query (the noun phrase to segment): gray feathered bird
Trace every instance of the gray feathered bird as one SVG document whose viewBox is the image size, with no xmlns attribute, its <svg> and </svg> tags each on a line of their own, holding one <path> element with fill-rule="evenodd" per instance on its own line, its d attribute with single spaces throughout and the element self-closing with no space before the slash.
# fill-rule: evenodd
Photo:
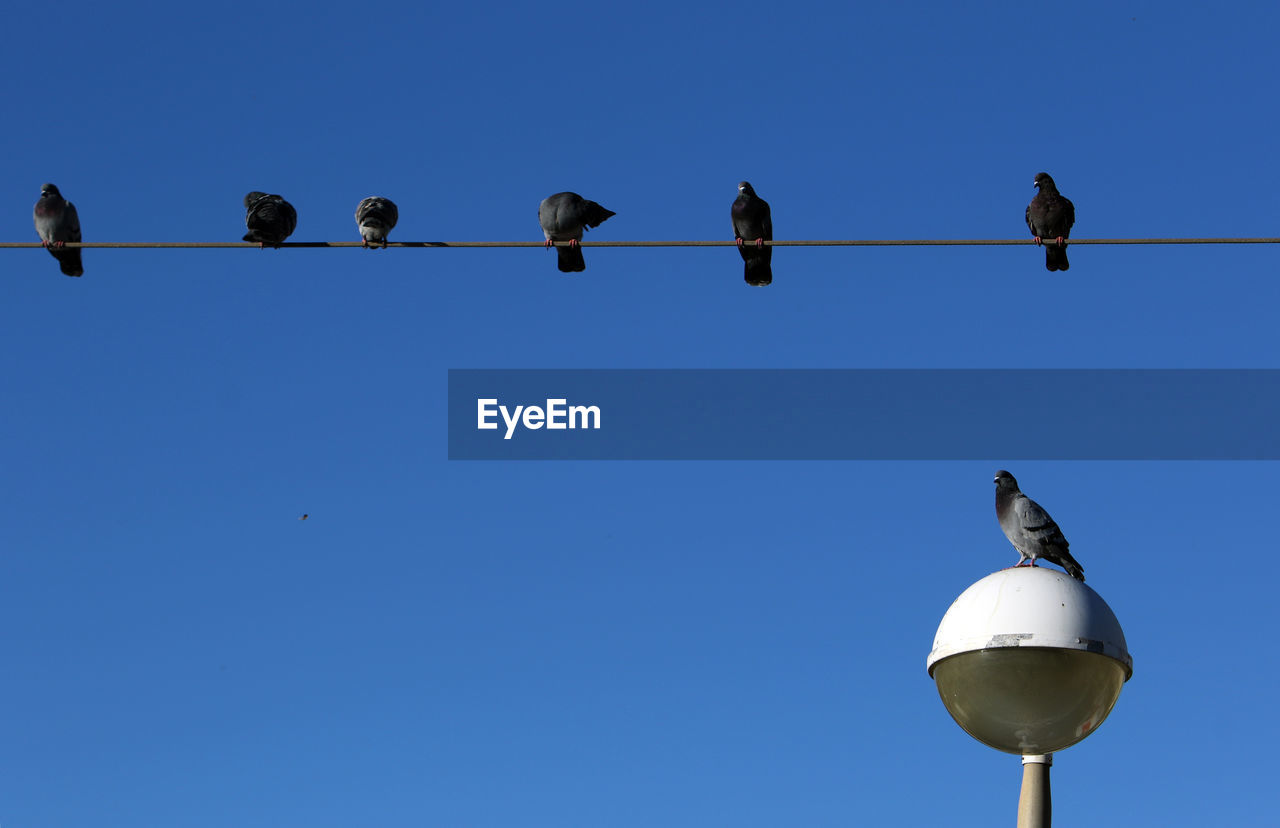
<svg viewBox="0 0 1280 828">
<path fill-rule="evenodd" d="M 738 186 L 739 194 L 731 206 L 731 216 L 737 247 L 744 261 L 744 278 L 747 284 L 754 286 L 767 286 L 772 282 L 771 262 L 772 246 L 764 246 L 763 241 L 772 241 L 772 229 L 770 208 L 768 203 L 757 196 L 750 183 L 743 180 Z"/>
<path fill-rule="evenodd" d="M 561 192 L 548 197 L 541 202 L 538 211 L 539 222 L 546 238 L 545 246 L 550 247 L 552 242 L 569 241 L 571 246 L 556 248 L 558 256 L 558 269 L 562 272 L 580 272 L 585 270 L 585 261 L 579 243 L 586 228 L 594 228 L 616 214 L 593 201 L 587 200 L 573 192 Z"/>
<path fill-rule="evenodd" d="M 395 227 L 398 219 L 398 208 L 392 201 L 383 197 L 371 196 L 360 201 L 354 215 L 364 243 L 365 248 L 380 246 L 386 248 L 389 231 Z"/>
<path fill-rule="evenodd" d="M 81 248 L 64 248 L 66 242 L 77 243 L 82 241 L 78 214 L 73 204 L 63 199 L 57 187 L 51 183 L 44 183 L 41 189 L 41 195 L 34 207 L 33 213 L 35 228 L 44 245 L 58 262 L 62 273 L 68 276 L 79 277 L 83 275 Z"/>
<path fill-rule="evenodd" d="M 1069 552 L 1069 545 L 1057 524 L 1043 508 L 1020 491 L 1016 479 L 1006 470 L 998 470 L 994 479 L 996 486 L 996 512 L 1001 529 L 1021 555 L 1016 567 L 1028 559 L 1033 567 L 1038 558 L 1061 566 L 1071 576 L 1081 581 L 1085 580 L 1082 568 Z"/>
<path fill-rule="evenodd" d="M 1034 177 L 1034 186 L 1039 190 L 1028 205 L 1025 216 L 1027 224 L 1037 245 L 1041 244 L 1043 240 L 1053 240 L 1056 244 L 1045 243 L 1046 269 L 1052 271 L 1070 269 L 1065 245 L 1075 218 L 1073 203 L 1059 193 L 1051 176 L 1043 171 Z"/>
<path fill-rule="evenodd" d="M 244 204 L 246 211 L 246 224 L 248 231 L 243 237 L 244 241 L 260 243 L 261 248 L 270 245 L 277 247 L 295 230 L 297 222 L 297 211 L 282 196 L 253 191 L 244 196 Z"/>
</svg>

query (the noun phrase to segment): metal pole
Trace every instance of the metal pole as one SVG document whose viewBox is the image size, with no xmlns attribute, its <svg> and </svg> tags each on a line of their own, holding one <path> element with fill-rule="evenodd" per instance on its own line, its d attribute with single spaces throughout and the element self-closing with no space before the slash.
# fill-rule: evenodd
<svg viewBox="0 0 1280 828">
<path fill-rule="evenodd" d="M 1024 770 L 1018 810 L 1017 828 L 1051 828 L 1051 797 L 1049 775 L 1049 770 L 1052 764 L 1052 753 L 1041 755 L 1023 755 L 1022 760 Z"/>
</svg>

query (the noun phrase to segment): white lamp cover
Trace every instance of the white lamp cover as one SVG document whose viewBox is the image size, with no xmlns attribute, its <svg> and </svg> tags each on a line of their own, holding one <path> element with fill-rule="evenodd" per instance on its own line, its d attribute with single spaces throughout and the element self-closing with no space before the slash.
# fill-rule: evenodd
<svg viewBox="0 0 1280 828">
<path fill-rule="evenodd" d="M 1000 570 L 976 582 L 955 599 L 940 623 L 926 664 L 931 677 L 936 662 L 958 653 L 1002 647 L 1041 647 L 1082 650 L 1109 656 L 1124 665 L 1126 681 L 1132 674 L 1132 662 L 1121 626 L 1109 606 L 1092 588 L 1055 568 L 1023 566 Z"/>
</svg>

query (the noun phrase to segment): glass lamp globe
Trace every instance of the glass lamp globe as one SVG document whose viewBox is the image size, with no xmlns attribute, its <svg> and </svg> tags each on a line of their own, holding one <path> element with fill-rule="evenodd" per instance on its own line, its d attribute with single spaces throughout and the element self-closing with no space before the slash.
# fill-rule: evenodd
<svg viewBox="0 0 1280 828">
<path fill-rule="evenodd" d="M 1092 588 L 1055 569 L 1028 566 L 1004 569 L 975 582 L 956 599 L 941 621 L 926 666 L 949 713 L 968 734 L 991 747 L 1014 754 L 1031 755 L 1051 753 L 1073 745 L 1089 735 L 1106 719 L 1119 697 L 1122 686 L 1132 676 L 1132 663 L 1120 625 L 1111 609 Z"/>
</svg>

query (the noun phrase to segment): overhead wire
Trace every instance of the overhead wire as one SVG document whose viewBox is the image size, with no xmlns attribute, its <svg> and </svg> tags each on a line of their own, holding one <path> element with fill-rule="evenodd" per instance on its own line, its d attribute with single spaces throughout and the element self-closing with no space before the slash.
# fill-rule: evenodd
<svg viewBox="0 0 1280 828">
<path fill-rule="evenodd" d="M 1032 238 L 1013 239 L 870 239 L 848 240 L 782 240 L 764 241 L 762 245 L 776 247 L 835 247 L 864 246 L 868 247 L 951 246 L 1011 246 L 1036 244 Z M 1280 243 L 1280 237 L 1250 237 L 1202 238 L 1126 238 L 1068 239 L 1065 246 L 1086 245 L 1150 245 L 1267 244 Z M 66 242 L 64 248 L 259 248 L 260 244 L 253 242 Z M 386 247 L 427 248 L 515 248 L 548 246 L 541 241 L 388 241 Z M 611 241 L 581 241 L 580 247 L 731 247 L 737 244 L 734 240 L 655 240 Z M 365 246 L 361 241 L 282 242 L 278 248 L 340 248 Z M 39 242 L 0 242 L 0 248 L 38 248 L 46 246 Z M 552 243 L 555 247 L 569 247 L 569 242 L 560 241 Z M 744 246 L 756 246 L 756 240 L 745 240 Z M 1055 244 L 1053 239 L 1045 239 L 1044 244 Z"/>
</svg>

